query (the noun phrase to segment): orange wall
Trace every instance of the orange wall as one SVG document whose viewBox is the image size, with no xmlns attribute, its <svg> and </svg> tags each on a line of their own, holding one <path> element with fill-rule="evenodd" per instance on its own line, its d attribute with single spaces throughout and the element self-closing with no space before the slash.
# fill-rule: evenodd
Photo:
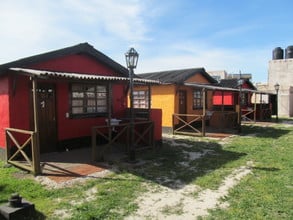
<svg viewBox="0 0 293 220">
<path fill-rule="evenodd" d="M 162 109 L 162 126 L 165 127 L 171 127 L 172 125 L 172 116 L 174 112 L 175 103 L 174 93 L 175 95 L 175 86 L 173 85 L 163 85 L 159 86 L 152 86 L 151 91 L 152 96 L 151 97 L 151 107 L 154 108 L 158 108 Z"/>
<path fill-rule="evenodd" d="M 172 127 L 172 120 L 173 114 L 179 112 L 178 106 L 179 102 L 179 95 L 178 90 L 185 90 L 187 93 L 187 110 L 186 114 L 203 114 L 201 109 L 197 110 L 193 110 L 193 91 L 195 88 L 188 86 L 178 86 L 173 84 L 171 85 L 155 85 L 151 86 L 151 108 L 157 108 L 162 109 L 162 127 Z M 208 80 L 200 74 L 196 74 L 195 76 L 191 77 L 184 82 L 207 83 L 208 85 Z M 212 91 L 209 91 L 207 95 L 207 109 L 212 108 Z M 147 86 L 135 86 L 134 90 L 147 90 Z"/>
<path fill-rule="evenodd" d="M 172 125 L 172 114 L 174 113 L 174 109 L 175 103 L 174 105 L 175 97 L 174 99 L 175 90 L 175 86 L 173 85 L 154 85 L 156 86 L 151 86 L 151 108 L 160 109 L 162 109 L 162 126 L 165 127 L 171 127 Z M 148 90 L 148 86 L 135 86 L 134 90 L 136 91 L 141 90 Z"/>
</svg>

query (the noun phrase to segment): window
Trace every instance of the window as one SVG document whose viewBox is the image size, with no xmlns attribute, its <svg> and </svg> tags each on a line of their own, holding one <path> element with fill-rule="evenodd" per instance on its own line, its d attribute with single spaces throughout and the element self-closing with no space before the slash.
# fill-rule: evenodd
<svg viewBox="0 0 293 220">
<path fill-rule="evenodd" d="M 72 115 L 87 116 L 103 115 L 103 114 L 107 113 L 108 109 L 107 104 L 107 89 L 106 85 L 83 84 L 72 84 L 71 87 L 71 107 L 70 105 Z"/>
<path fill-rule="evenodd" d="M 138 90 L 140 91 L 133 91 L 133 107 L 136 108 L 148 108 L 149 106 L 149 102 L 148 91 L 142 90 Z"/>
<path fill-rule="evenodd" d="M 199 90 L 194 90 L 193 93 L 193 109 L 199 109 L 203 108 L 203 97 L 202 90 L 197 89 Z"/>
<path fill-rule="evenodd" d="M 234 105 L 234 101 L 233 100 L 234 96 L 232 92 L 222 91 L 215 91 L 213 94 L 213 105 L 221 105 L 230 106 Z"/>
</svg>

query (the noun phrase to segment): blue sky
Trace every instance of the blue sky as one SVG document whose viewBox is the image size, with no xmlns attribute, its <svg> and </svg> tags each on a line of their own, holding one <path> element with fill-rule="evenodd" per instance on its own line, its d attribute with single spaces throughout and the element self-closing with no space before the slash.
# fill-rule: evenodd
<svg viewBox="0 0 293 220">
<path fill-rule="evenodd" d="M 268 63 L 272 56 L 272 50 L 279 46 L 283 48 L 293 44 L 293 0 L 245 0 L 241 1 L 229 0 L 144 0 L 60 0 L 56 1 L 48 0 L 1 0 L 0 15 L 0 63 L 4 63 L 29 56 L 74 45 L 79 43 L 88 42 L 96 48 L 121 64 L 125 65 L 124 53 L 132 46 L 139 52 L 140 56 L 136 73 L 195 67 L 203 67 L 208 71 L 225 70 L 229 73 L 253 73 L 253 82 L 267 82 Z"/>
</svg>

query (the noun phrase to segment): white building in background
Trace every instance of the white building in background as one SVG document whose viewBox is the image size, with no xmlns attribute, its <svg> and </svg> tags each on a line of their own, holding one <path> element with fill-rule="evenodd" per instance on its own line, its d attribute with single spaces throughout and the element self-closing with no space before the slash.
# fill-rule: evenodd
<svg viewBox="0 0 293 220">
<path fill-rule="evenodd" d="M 258 90 L 261 90 L 273 93 L 276 93 L 274 85 L 278 83 L 280 86 L 278 94 L 278 116 L 293 117 L 293 46 L 288 46 L 285 51 L 285 59 L 284 56 L 284 52 L 282 48 L 278 47 L 273 50 L 273 59 L 269 61 L 268 74 L 268 83 L 266 86 L 262 84 L 257 85 Z"/>
<path fill-rule="evenodd" d="M 228 74 L 227 73 L 225 70 L 220 70 L 218 71 L 207 71 L 209 75 L 213 77 L 213 78 L 219 82 L 221 79 L 226 79 Z"/>
<path fill-rule="evenodd" d="M 244 73 L 240 74 L 241 73 L 235 74 L 229 74 L 224 70 L 220 70 L 216 71 L 207 71 L 212 77 L 218 81 L 222 80 L 223 79 L 239 79 L 239 78 L 243 79 L 247 79 L 251 80 L 252 78 L 252 74 L 248 73 Z"/>
</svg>

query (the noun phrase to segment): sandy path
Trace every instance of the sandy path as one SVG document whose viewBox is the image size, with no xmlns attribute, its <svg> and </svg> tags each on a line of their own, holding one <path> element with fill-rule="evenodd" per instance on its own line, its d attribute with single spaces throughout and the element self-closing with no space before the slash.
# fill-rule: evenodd
<svg viewBox="0 0 293 220">
<path fill-rule="evenodd" d="M 138 211 L 134 214 L 126 218 L 127 220 L 142 219 L 185 219 L 183 220 L 195 219 L 200 216 L 204 216 L 208 214 L 208 209 L 214 209 L 218 207 L 226 207 L 228 204 L 221 203 L 220 199 L 228 195 L 230 189 L 237 185 L 242 178 L 250 173 L 251 171 L 249 167 L 240 167 L 232 172 L 229 176 L 227 176 L 217 190 L 213 190 L 207 189 L 200 192 L 200 188 L 194 185 L 187 185 L 181 189 L 176 190 L 162 186 L 156 186 L 156 188 L 150 185 L 148 185 L 149 192 L 142 195 L 136 200 L 139 205 Z"/>
</svg>

